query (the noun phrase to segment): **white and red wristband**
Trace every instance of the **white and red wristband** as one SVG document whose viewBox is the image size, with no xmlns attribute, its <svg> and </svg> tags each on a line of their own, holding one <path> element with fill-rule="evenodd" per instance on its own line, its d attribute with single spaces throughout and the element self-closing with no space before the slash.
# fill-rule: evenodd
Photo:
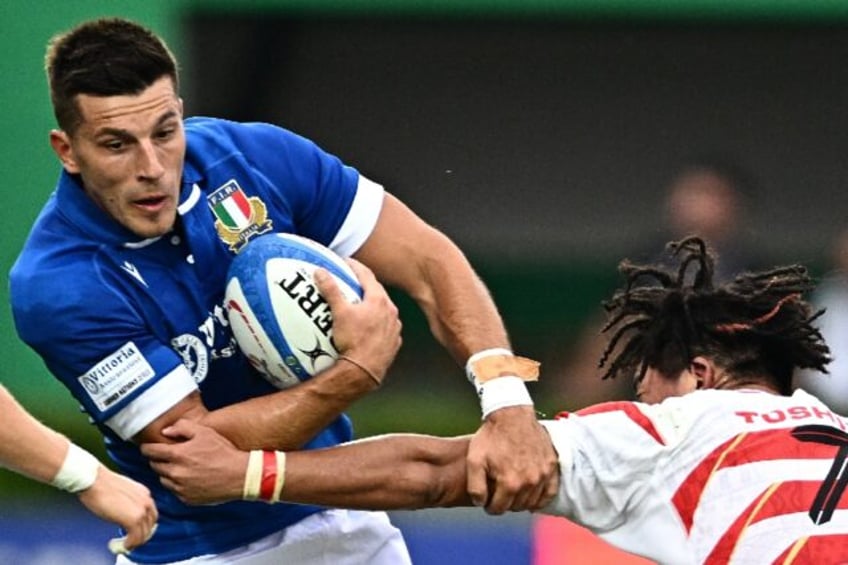
<svg viewBox="0 0 848 565">
<path fill-rule="evenodd" d="M 279 502 L 285 480 L 286 453 L 281 451 L 254 450 L 250 451 L 243 489 L 243 500 L 260 500 L 270 503 Z"/>
<path fill-rule="evenodd" d="M 466 375 L 477 391 L 481 406 L 482 418 L 484 419 L 493 412 L 502 408 L 513 406 L 533 406 L 533 401 L 525 384 L 528 381 L 537 381 L 539 376 L 539 362 L 523 357 L 515 356 L 511 350 L 504 348 L 491 348 L 473 354 L 466 363 Z"/>
</svg>

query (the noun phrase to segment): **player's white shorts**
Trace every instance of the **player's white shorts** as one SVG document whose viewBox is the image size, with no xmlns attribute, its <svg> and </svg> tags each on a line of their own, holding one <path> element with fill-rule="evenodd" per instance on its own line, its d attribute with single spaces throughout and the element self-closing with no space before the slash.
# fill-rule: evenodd
<svg viewBox="0 0 848 565">
<path fill-rule="evenodd" d="M 411 565 L 411 560 L 400 530 L 393 526 L 384 512 L 369 512 L 332 509 L 311 515 L 288 528 L 265 537 L 250 544 L 222 554 L 197 557 L 177 562 L 171 565 L 211 565 L 228 564 L 249 565 L 277 565 L 284 563 L 303 565 Z M 134 563 L 122 555 L 115 561 L 119 565 L 126 565 Z"/>
</svg>

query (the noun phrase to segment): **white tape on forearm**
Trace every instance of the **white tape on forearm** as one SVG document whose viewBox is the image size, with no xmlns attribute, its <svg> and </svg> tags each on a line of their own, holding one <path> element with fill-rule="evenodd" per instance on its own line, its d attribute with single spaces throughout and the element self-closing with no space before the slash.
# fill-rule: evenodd
<svg viewBox="0 0 848 565">
<path fill-rule="evenodd" d="M 476 385 L 480 401 L 483 420 L 491 413 L 499 409 L 512 406 L 533 406 L 533 401 L 522 378 L 513 376 L 504 376 Z"/>
<path fill-rule="evenodd" d="M 466 363 L 465 369 L 467 378 L 470 382 L 474 383 L 475 379 L 475 375 L 473 369 L 475 362 L 486 357 L 497 355 L 506 355 L 510 356 L 514 354 L 512 351 L 506 348 L 492 348 L 480 351 L 470 356 Z"/>
<path fill-rule="evenodd" d="M 486 350 L 471 356 L 466 364 L 466 373 L 468 377 L 476 386 L 491 380 L 507 376 L 519 377 L 524 381 L 538 381 L 540 362 L 524 357 L 515 355 L 507 349 L 498 348 Z"/>
<path fill-rule="evenodd" d="M 78 493 L 91 487 L 96 480 L 100 463 L 92 454 L 70 442 L 65 459 L 57 474 L 51 482 L 54 487 L 73 493 Z"/>
</svg>

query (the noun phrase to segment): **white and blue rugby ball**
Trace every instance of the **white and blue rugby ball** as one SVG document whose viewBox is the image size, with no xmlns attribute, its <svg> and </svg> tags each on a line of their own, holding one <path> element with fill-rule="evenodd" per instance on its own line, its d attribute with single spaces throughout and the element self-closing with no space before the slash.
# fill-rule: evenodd
<svg viewBox="0 0 848 565">
<path fill-rule="evenodd" d="M 248 243 L 235 258 L 228 271 L 228 281 L 225 292 L 225 305 L 233 334 L 240 348 L 253 366 L 278 388 L 287 388 L 311 377 L 332 365 L 339 356 L 333 341 L 331 310 L 314 283 L 313 274 L 317 267 L 322 267 L 333 275 L 345 298 L 353 303 L 360 301 L 363 291 L 353 271 L 343 259 L 328 248 L 312 240 L 292 234 L 274 233 L 261 236 Z"/>
</svg>

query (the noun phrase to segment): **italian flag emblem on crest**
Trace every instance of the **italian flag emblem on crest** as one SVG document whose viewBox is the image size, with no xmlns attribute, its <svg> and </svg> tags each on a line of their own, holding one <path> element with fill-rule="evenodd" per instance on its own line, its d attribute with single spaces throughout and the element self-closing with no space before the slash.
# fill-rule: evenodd
<svg viewBox="0 0 848 565">
<path fill-rule="evenodd" d="M 207 197 L 210 208 L 216 219 L 215 226 L 221 239 L 230 246 L 231 250 L 237 252 L 252 237 L 270 231 L 272 227 L 272 221 L 267 219 L 266 205 L 257 197 L 248 197 L 236 181 L 232 179 L 212 193 Z"/>
<path fill-rule="evenodd" d="M 214 206 L 213 210 L 216 217 L 228 228 L 232 230 L 240 230 L 248 226 L 251 222 L 252 210 L 249 202 L 245 194 L 240 188 L 237 188 L 229 194 Z"/>
</svg>

